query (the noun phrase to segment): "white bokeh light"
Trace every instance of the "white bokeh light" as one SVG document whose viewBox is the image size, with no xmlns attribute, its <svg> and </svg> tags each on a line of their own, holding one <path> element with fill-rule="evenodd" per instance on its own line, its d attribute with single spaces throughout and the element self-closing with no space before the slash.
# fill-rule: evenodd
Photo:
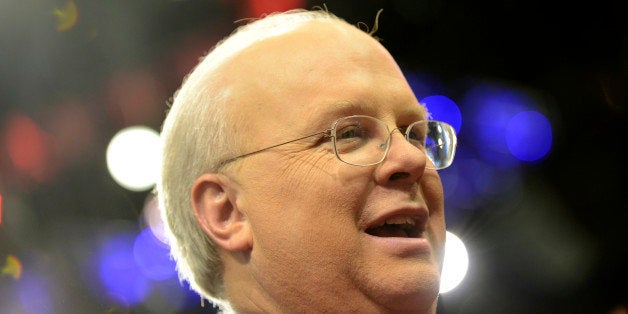
<svg viewBox="0 0 628 314">
<path fill-rule="evenodd" d="M 440 293 L 446 293 L 450 291 L 460 284 L 460 283 L 464 278 L 468 269 L 468 253 L 464 244 L 460 238 L 447 230 L 446 235 L 446 240 L 444 262 L 441 277 Z"/>
<path fill-rule="evenodd" d="M 110 173 L 116 182 L 126 189 L 134 191 L 144 191 L 153 187 L 157 180 L 161 159 L 160 158 L 161 141 L 158 133 L 153 129 L 143 126 L 132 126 L 121 130 L 112 138 L 107 148 L 107 166 Z"/>
</svg>

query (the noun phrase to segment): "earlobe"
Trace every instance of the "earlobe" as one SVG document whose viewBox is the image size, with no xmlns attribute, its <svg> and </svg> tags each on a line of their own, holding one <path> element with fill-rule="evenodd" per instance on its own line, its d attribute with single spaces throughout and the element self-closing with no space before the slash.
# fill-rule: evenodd
<svg viewBox="0 0 628 314">
<path fill-rule="evenodd" d="M 244 213 L 240 211 L 237 205 L 237 194 L 232 182 L 228 178 L 220 174 L 211 173 L 200 176 L 194 183 L 191 195 L 194 213 L 198 222 L 207 235 L 220 247 L 228 251 L 240 251 L 249 250 L 252 245 L 252 239 L 249 224 Z"/>
</svg>

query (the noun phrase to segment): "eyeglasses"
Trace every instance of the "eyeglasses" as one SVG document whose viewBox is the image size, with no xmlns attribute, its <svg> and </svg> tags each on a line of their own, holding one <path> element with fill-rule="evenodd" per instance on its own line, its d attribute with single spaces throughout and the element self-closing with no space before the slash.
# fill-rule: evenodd
<svg viewBox="0 0 628 314">
<path fill-rule="evenodd" d="M 396 128 L 391 131 L 383 121 L 369 116 L 359 115 L 353 115 L 336 120 L 328 130 L 305 136 L 228 159 L 219 164 L 219 168 L 230 162 L 280 146 L 315 136 L 321 135 L 332 139 L 334 153 L 339 160 L 345 163 L 356 166 L 367 166 L 379 164 L 385 159 L 390 147 L 392 132 L 398 129 L 402 131 L 401 127 Z M 445 122 L 433 120 L 419 120 L 406 127 L 404 134 L 407 141 L 424 153 L 428 160 L 427 168 L 439 170 L 447 167 L 452 164 L 457 143 L 457 138 L 454 128 Z"/>
</svg>

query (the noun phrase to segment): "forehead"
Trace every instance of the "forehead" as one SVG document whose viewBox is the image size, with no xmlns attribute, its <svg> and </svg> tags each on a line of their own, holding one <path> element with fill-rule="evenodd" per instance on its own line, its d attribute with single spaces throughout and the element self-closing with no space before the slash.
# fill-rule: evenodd
<svg viewBox="0 0 628 314">
<path fill-rule="evenodd" d="M 286 121 L 318 120 L 339 115 L 360 113 L 383 117 L 389 116 L 412 115 L 416 118 L 425 117 L 425 113 L 416 100 L 399 67 L 384 47 L 369 35 L 351 25 L 337 21 L 312 21 L 286 34 L 265 40 L 246 48 L 225 66 L 236 102 L 237 115 L 252 128 L 285 128 Z"/>
</svg>

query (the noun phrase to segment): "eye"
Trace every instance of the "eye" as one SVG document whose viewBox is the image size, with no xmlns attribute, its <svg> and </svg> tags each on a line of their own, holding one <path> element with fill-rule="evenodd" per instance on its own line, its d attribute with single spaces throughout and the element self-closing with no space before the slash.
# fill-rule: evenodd
<svg viewBox="0 0 628 314">
<path fill-rule="evenodd" d="M 353 123 L 355 124 L 346 125 L 341 128 L 336 130 L 335 147 L 338 154 L 346 154 L 351 153 L 363 147 L 369 143 L 369 130 L 365 128 L 359 123 Z"/>
<path fill-rule="evenodd" d="M 345 139 L 359 138 L 363 137 L 363 133 L 364 133 L 363 129 L 358 125 L 350 125 L 352 126 L 347 126 L 336 132 L 339 134 L 336 138 L 340 140 Z"/>
<path fill-rule="evenodd" d="M 426 139 L 425 130 L 423 130 L 420 126 L 416 125 L 413 126 L 413 127 L 408 130 L 407 131 L 406 136 L 409 142 L 418 147 L 424 147 Z"/>
<path fill-rule="evenodd" d="M 423 141 L 424 137 L 424 135 L 420 133 L 416 132 L 409 132 L 408 135 L 408 137 L 410 140 Z"/>
</svg>

